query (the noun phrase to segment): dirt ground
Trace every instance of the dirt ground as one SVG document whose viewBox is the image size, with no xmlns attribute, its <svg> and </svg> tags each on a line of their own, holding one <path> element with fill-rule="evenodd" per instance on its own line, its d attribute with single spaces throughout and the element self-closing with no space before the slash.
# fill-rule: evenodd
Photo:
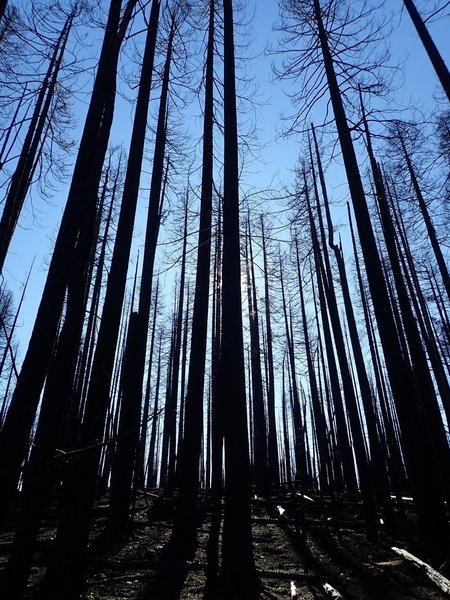
<svg viewBox="0 0 450 600">
<path fill-rule="evenodd" d="M 266 499 L 254 498 L 252 505 L 255 561 L 262 588 L 260 600 L 339 598 L 347 600 L 380 600 L 437 599 L 450 598 L 427 575 L 425 571 L 399 556 L 391 547 L 406 549 L 449 577 L 448 566 L 429 556 L 417 541 L 415 520 L 410 506 L 406 507 L 405 515 L 399 520 L 400 526 L 395 535 L 388 535 L 380 521 L 377 540 L 373 542 L 367 540 L 360 504 L 340 500 L 333 508 L 329 499 L 303 497 L 299 493 Z M 206 492 L 201 495 L 198 519 L 199 546 L 193 561 L 186 563 L 164 561 L 160 558 L 170 535 L 173 512 L 173 501 L 161 498 L 161 492 L 155 490 L 139 496 L 131 535 L 105 547 L 97 543 L 104 526 L 107 508 L 107 500 L 100 501 L 95 509 L 93 531 L 85 593 L 85 600 L 173 600 L 204 599 L 206 580 L 206 549 L 211 513 L 211 508 Z M 49 511 L 42 533 L 33 571 L 25 598 L 31 598 L 44 572 L 46 550 L 55 531 L 57 513 Z M 0 568 L 4 567 L 13 535 L 12 526 L 0 538 Z"/>
</svg>

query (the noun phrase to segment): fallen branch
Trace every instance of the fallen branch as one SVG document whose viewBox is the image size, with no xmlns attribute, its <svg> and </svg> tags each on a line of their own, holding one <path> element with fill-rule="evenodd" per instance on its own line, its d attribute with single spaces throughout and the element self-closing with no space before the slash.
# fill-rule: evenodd
<svg viewBox="0 0 450 600">
<path fill-rule="evenodd" d="M 338 590 L 337 591 L 334 587 L 327 583 L 326 582 L 323 586 L 326 594 L 328 594 L 332 596 L 330 597 L 337 599 L 341 599 L 343 600 L 343 597 Z"/>
<path fill-rule="evenodd" d="M 410 561 L 416 566 L 425 572 L 427 575 L 441 590 L 450 595 L 450 580 L 445 577 L 432 567 L 417 557 L 405 550 L 395 547 L 390 548 L 398 554 L 406 559 Z"/>
<path fill-rule="evenodd" d="M 184 560 L 136 560 L 105 559 L 93 557 L 91 557 L 88 562 L 92 566 L 118 571 L 135 569 L 140 570 L 173 571 L 188 570 L 201 570 L 205 567 L 203 565 Z"/>
<path fill-rule="evenodd" d="M 315 502 L 314 499 L 309 496 L 306 495 L 299 492 L 296 492 L 296 495 L 300 496 L 303 499 L 305 499 L 311 502 Z"/>
<path fill-rule="evenodd" d="M 258 577 L 266 579 L 292 580 L 299 580 L 313 582 L 317 583 L 324 580 L 324 578 L 318 575 L 311 573 L 305 573 L 288 571 L 276 570 L 259 570 L 258 568 L 257 573 Z"/>
</svg>

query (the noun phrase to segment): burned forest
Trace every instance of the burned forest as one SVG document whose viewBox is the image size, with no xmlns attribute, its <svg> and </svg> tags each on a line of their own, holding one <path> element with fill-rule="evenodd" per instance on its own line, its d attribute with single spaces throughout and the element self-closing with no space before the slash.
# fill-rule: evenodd
<svg viewBox="0 0 450 600">
<path fill-rule="evenodd" d="M 205 0 L 0 0 L 0 598 L 7 600 L 244 600 L 319 599 L 370 600 L 441 599 L 450 597 L 450 93 L 448 38 L 450 3 L 443 0 Z"/>
</svg>

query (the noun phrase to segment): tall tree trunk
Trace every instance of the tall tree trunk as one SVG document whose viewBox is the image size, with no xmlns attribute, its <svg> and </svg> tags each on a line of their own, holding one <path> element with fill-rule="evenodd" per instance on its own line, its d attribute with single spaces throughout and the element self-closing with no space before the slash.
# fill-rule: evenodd
<svg viewBox="0 0 450 600">
<path fill-rule="evenodd" d="M 250 478 L 243 341 L 241 291 L 239 213 L 238 146 L 236 101 L 233 12 L 232 0 L 223 0 L 224 50 L 224 172 L 223 235 L 223 271 L 221 361 L 225 424 L 225 503 L 222 539 L 222 561 L 221 568 L 223 597 L 250 598 L 256 595 L 256 575 L 253 551 L 251 523 Z M 239 590 L 236 589 L 236 581 L 240 582 Z"/>
<path fill-rule="evenodd" d="M 427 29 L 425 24 L 420 15 L 413 1 L 414 0 L 404 0 L 404 4 L 411 18 L 422 43 L 440 81 L 445 93 L 450 102 L 450 74 L 448 69 L 432 38 Z"/>
<path fill-rule="evenodd" d="M 74 269 L 68 287 L 65 319 L 60 331 L 54 357 L 50 364 L 40 409 L 38 425 L 26 470 L 23 475 L 22 496 L 22 509 L 7 572 L 7 586 L 9 595 L 13 598 L 22 596 L 30 572 L 34 549 L 42 518 L 42 513 L 50 499 L 53 488 L 60 479 L 62 462 L 57 458 L 63 450 L 65 424 L 69 409 L 86 307 L 89 277 L 92 270 L 88 268 L 88 273 Z M 92 255 L 96 247 L 92 247 Z"/>
<path fill-rule="evenodd" d="M 156 487 L 157 480 L 156 473 L 157 465 L 156 456 L 156 443 L 158 424 L 159 395 L 161 376 L 161 363 L 162 341 L 162 337 L 161 335 L 159 343 L 158 357 L 156 379 L 154 389 L 154 402 L 153 409 L 152 426 L 150 438 L 148 458 L 148 480 L 147 487 L 152 488 Z"/>
<path fill-rule="evenodd" d="M 319 396 L 316 377 L 313 363 L 307 322 L 302 280 L 301 280 L 298 244 L 297 239 L 295 243 L 296 248 L 297 266 L 298 281 L 299 285 L 303 331 L 305 345 L 311 401 L 314 418 L 315 428 L 319 457 L 319 472 L 320 490 L 322 494 L 327 494 L 330 490 L 333 477 L 331 466 L 331 462 L 328 448 L 326 423 L 322 404 Z"/>
<path fill-rule="evenodd" d="M 283 271 L 280 257 L 280 277 L 283 309 L 286 337 L 287 349 L 289 361 L 291 388 L 292 411 L 293 415 L 294 431 L 294 449 L 296 468 L 296 482 L 298 482 L 302 492 L 310 491 L 310 481 L 308 477 L 305 439 L 306 437 L 306 428 L 302 419 L 296 372 L 294 345 L 292 333 L 292 320 L 290 321 L 288 315 L 284 283 Z"/>
<path fill-rule="evenodd" d="M 349 207 L 347 206 L 355 262 L 359 289 L 368 339 L 379 402 L 382 414 L 387 443 L 387 452 L 389 457 L 388 468 L 392 485 L 394 491 L 405 490 L 406 474 L 403 467 L 403 461 L 400 448 L 394 426 L 393 419 L 391 414 L 386 383 L 382 371 L 380 358 L 377 345 L 374 338 L 371 317 L 363 284 L 362 277 Z"/>
<path fill-rule="evenodd" d="M 253 259 L 253 253 L 249 219 L 247 225 L 246 262 L 248 307 L 249 311 L 250 347 L 250 359 L 252 394 L 252 418 L 254 430 L 253 437 L 253 467 L 256 490 L 264 496 L 268 494 L 268 485 L 267 436 L 264 405 L 263 384 L 262 377 L 260 347 L 259 320 Z"/>
<path fill-rule="evenodd" d="M 267 255 L 266 240 L 263 215 L 261 218 L 261 226 L 263 257 L 264 275 L 264 285 L 265 297 L 264 295 L 266 329 L 267 343 L 267 366 L 266 370 L 267 376 L 267 402 L 268 424 L 268 461 L 271 484 L 277 484 L 280 482 L 278 449 L 275 405 L 275 385 L 272 330 L 269 285 L 269 276 Z"/>
<path fill-rule="evenodd" d="M 415 170 L 408 152 L 401 132 L 398 129 L 397 133 L 404 155 L 407 167 L 425 225 L 442 279 L 450 303 L 450 275 L 442 251 L 441 247 L 437 239 L 436 232 L 429 214 L 428 208 L 423 195 L 416 175 Z"/>
<path fill-rule="evenodd" d="M 212 318 L 211 349 L 211 484 L 212 514 L 210 530 L 207 545 L 207 579 L 205 590 L 205 597 L 215 596 L 219 571 L 219 542 L 222 513 L 223 456 L 224 418 L 224 405 L 223 388 L 221 384 L 220 355 L 221 325 L 222 281 L 221 274 L 222 238 L 221 200 L 219 197 L 213 270 Z"/>
<path fill-rule="evenodd" d="M 371 138 L 364 110 L 363 119 L 365 129 L 367 146 L 376 190 L 376 197 L 382 221 L 384 237 L 394 278 L 398 301 L 412 365 L 415 385 L 421 400 L 420 406 L 422 419 L 422 428 L 427 432 L 432 443 L 433 454 L 427 457 L 434 466 L 435 500 L 439 501 L 439 491 L 443 509 L 445 495 L 449 493 L 448 483 L 449 479 L 448 467 L 449 463 L 449 447 L 435 391 L 422 341 L 417 326 L 415 317 L 412 311 L 401 269 L 401 262 L 396 248 L 395 235 L 387 201 L 384 185 L 379 167 L 375 159 L 371 143 Z"/>
<path fill-rule="evenodd" d="M 169 355 L 167 369 L 167 373 L 165 390 L 164 415 L 161 447 L 159 487 L 166 489 L 169 457 L 169 450 L 171 439 L 175 435 L 176 425 L 176 406 L 172 405 L 173 397 L 171 391 L 173 380 L 173 368 L 176 333 L 176 300 L 173 308 L 171 329 Z"/>
<path fill-rule="evenodd" d="M 355 152 L 328 43 L 327 35 L 323 24 L 319 0 L 314 0 L 315 16 L 328 86 L 351 197 L 354 210 L 378 327 L 403 438 L 417 505 L 422 537 L 444 548 L 447 543 L 448 524 L 434 476 L 427 466 L 433 455 L 431 442 L 428 435 L 424 430 L 419 407 L 420 402 L 413 384 L 413 374 L 400 349 L 378 251 L 375 240 Z"/>
<path fill-rule="evenodd" d="M 51 117 L 49 113 L 54 94 L 63 57 L 75 14 L 73 10 L 66 21 L 59 37 L 54 46 L 54 50 L 43 82 L 41 86 L 16 168 L 12 176 L 7 196 L 4 202 L 2 216 L 0 222 L 0 273 L 2 272 L 8 249 L 16 227 L 32 178 L 33 167 L 35 163 L 39 145 L 42 143 L 42 138 L 48 121 Z"/>
<path fill-rule="evenodd" d="M 391 525 L 393 517 L 390 502 L 390 496 L 389 483 L 383 458 L 383 454 L 377 430 L 377 421 L 374 409 L 374 404 L 356 323 L 347 277 L 344 261 L 340 248 L 334 243 L 333 228 L 329 206 L 327 190 L 314 128 L 312 128 L 317 164 L 328 229 L 328 245 L 333 250 L 338 267 L 346 317 L 351 341 L 353 354 L 363 406 L 369 442 L 371 462 L 371 469 L 373 476 L 373 482 L 378 500 L 384 508 L 387 523 Z M 320 221 L 321 217 L 319 202 L 317 208 Z"/>
<path fill-rule="evenodd" d="M 320 275 L 326 298 L 329 315 L 333 333 L 333 337 L 339 364 L 345 401 L 354 448 L 354 454 L 359 474 L 361 493 L 364 507 L 367 533 L 371 537 L 376 536 L 376 508 L 373 487 L 372 475 L 370 471 L 355 391 L 351 376 L 335 293 L 326 245 L 324 230 L 320 212 L 317 212 L 323 247 L 320 254 L 319 240 L 316 232 L 309 200 L 307 187 L 306 192 L 315 259 L 316 263 L 316 269 L 321 271 Z"/>
<path fill-rule="evenodd" d="M 284 452 L 284 458 L 285 472 L 286 474 L 285 481 L 289 490 L 293 491 L 292 471 L 291 460 L 291 454 L 290 450 L 288 421 L 287 408 L 286 392 L 285 379 L 285 370 L 283 367 L 282 374 L 282 414 L 283 430 Z"/>
<path fill-rule="evenodd" d="M 160 2 L 155 1 L 152 6 L 144 53 L 139 89 L 120 214 L 96 348 L 94 356 L 89 388 L 79 443 L 81 448 L 94 444 L 102 439 L 109 398 L 109 394 L 123 302 L 140 177 L 154 58 Z M 77 461 L 70 465 L 70 470 L 66 476 L 64 490 L 64 510 L 55 541 L 57 550 L 47 570 L 41 589 L 42 596 L 48 599 L 66 594 L 66 598 L 75 598 L 79 595 L 82 582 L 84 557 L 88 541 L 91 510 L 95 495 L 95 486 L 100 455 L 100 446 L 91 452 L 80 455 Z"/>
<path fill-rule="evenodd" d="M 26 451 L 42 389 L 53 352 L 62 311 L 66 289 L 71 272 L 74 251 L 79 231 L 87 229 L 86 236 L 94 226 L 97 197 L 103 163 L 108 143 L 115 103 L 116 75 L 119 52 L 136 0 L 129 0 L 121 20 L 121 2 L 112 2 L 109 14 L 96 77 L 67 200 L 35 322 L 27 351 L 0 437 L 0 470 L 7 474 L 2 478 L 3 490 L 0 500 L 0 520 L 4 519 L 11 498 L 15 492 L 20 473 L 20 466 Z"/>
<path fill-rule="evenodd" d="M 188 198 L 186 197 L 183 244 L 180 277 L 180 286 L 176 318 L 174 346 L 170 393 L 171 395 L 170 404 L 171 412 L 170 417 L 171 421 L 170 430 L 171 434 L 169 440 L 169 454 L 167 479 L 165 492 L 171 496 L 175 487 L 176 442 L 177 442 L 176 427 L 177 408 L 178 404 L 179 378 L 183 324 L 185 282 L 186 264 L 187 236 Z"/>
<path fill-rule="evenodd" d="M 153 299 L 153 316 L 152 320 L 150 346 L 148 360 L 148 369 L 145 395 L 141 429 L 139 446 L 138 463 L 138 472 L 137 485 L 141 487 L 145 487 L 145 451 L 149 417 L 150 411 L 150 401 L 152 386 L 151 387 L 153 364 L 153 359 L 155 348 L 156 328 L 159 292 L 159 280 L 157 280 Z M 156 417 L 154 414 L 152 420 Z M 153 422 L 152 424 L 152 432 L 153 430 Z"/>
<path fill-rule="evenodd" d="M 439 350 L 434 329 L 431 321 L 430 314 L 419 279 L 408 240 L 405 227 L 398 204 L 396 206 L 390 189 L 386 181 L 386 192 L 390 207 L 392 211 L 399 236 L 398 254 L 400 258 L 405 279 L 422 339 L 426 347 L 428 358 L 432 367 L 441 402 L 445 412 L 447 423 L 450 423 L 450 387 L 445 373 L 443 361 Z"/>
<path fill-rule="evenodd" d="M 202 173 L 200 208 L 200 217 L 197 252 L 197 262 L 192 323 L 191 344 L 185 408 L 185 421 L 184 434 L 179 454 L 178 484 L 179 489 L 171 541 L 173 550 L 177 548 L 189 557 L 196 547 L 196 511 L 199 465 L 203 424 L 204 379 L 205 375 L 208 318 L 211 251 L 213 172 L 213 131 L 214 109 L 213 99 L 214 85 L 214 77 L 215 1 L 210 0 L 209 14 L 208 38 L 206 54 L 205 91 L 203 128 Z"/>
<path fill-rule="evenodd" d="M 326 353 L 334 408 L 335 410 L 337 435 L 339 446 L 339 451 L 341 456 L 346 490 L 350 497 L 355 497 L 358 488 L 357 483 L 355 467 L 348 433 L 343 400 L 341 392 L 337 363 L 334 351 L 330 325 L 332 319 L 332 311 L 329 304 L 330 315 L 328 315 L 325 290 L 327 286 L 325 280 L 326 277 L 323 266 L 314 223 L 310 209 L 309 210 L 309 215 L 317 282 L 322 324 L 326 349 Z"/>
</svg>

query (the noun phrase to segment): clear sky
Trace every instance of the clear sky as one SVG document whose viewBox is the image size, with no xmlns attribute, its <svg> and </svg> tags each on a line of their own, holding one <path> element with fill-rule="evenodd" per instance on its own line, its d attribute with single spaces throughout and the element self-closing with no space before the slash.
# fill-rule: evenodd
<svg viewBox="0 0 450 600">
<path fill-rule="evenodd" d="M 298 158 L 299 140 L 292 138 L 287 140 L 277 137 L 281 130 L 280 113 L 291 111 L 290 103 L 284 93 L 282 84 L 273 81 L 271 63 L 275 58 L 263 54 L 264 47 L 276 38 L 271 26 L 278 17 L 277 2 L 268 0 L 253 0 L 255 5 L 253 22 L 256 58 L 249 60 L 248 69 L 258 83 L 265 103 L 259 110 L 259 127 L 261 139 L 266 145 L 260 165 L 251 165 L 252 175 L 248 175 L 248 185 L 264 187 L 270 185 L 274 176 L 278 175 L 284 182 L 292 178 L 292 171 Z M 8 286 L 14 293 L 18 302 L 22 284 L 33 260 L 35 259 L 31 284 L 28 289 L 21 316 L 18 334 L 21 343 L 19 357 L 23 357 L 31 330 L 45 278 L 46 270 L 66 197 L 66 191 L 62 186 L 50 201 L 45 202 L 34 191 L 20 220 L 5 267 L 5 278 Z M 433 97 L 439 86 L 423 49 L 416 35 L 408 15 L 404 13 L 400 19 L 399 13 L 402 3 L 398 0 L 386 0 L 387 7 L 395 14 L 394 19 L 400 23 L 392 40 L 392 54 L 405 59 L 405 84 L 399 94 L 406 105 L 412 97 L 417 105 L 432 106 L 434 102 Z M 430 30 L 448 65 L 450 65 L 450 47 L 448 43 L 449 21 L 445 20 L 430 25 Z M 127 138 L 131 124 L 130 109 L 119 113 L 114 129 L 113 142 L 118 143 Z M 333 197 L 344 199 L 346 192 L 342 184 L 342 175 L 336 170 L 329 178 L 328 183 Z M 74 104 L 79 123 L 83 123 L 85 106 Z M 142 236 L 144 227 L 140 224 L 137 229 Z M 79 136 L 79 128 L 72 133 Z M 252 13 L 252 1 L 248 12 Z M 337 212 L 337 220 L 343 217 Z"/>
</svg>

